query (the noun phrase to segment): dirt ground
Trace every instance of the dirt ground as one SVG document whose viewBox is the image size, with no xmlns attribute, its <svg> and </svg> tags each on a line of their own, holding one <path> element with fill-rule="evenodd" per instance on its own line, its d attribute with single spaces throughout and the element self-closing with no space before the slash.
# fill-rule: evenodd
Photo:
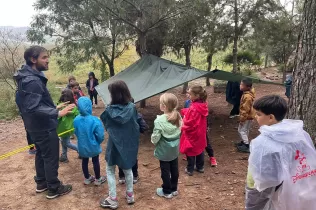
<svg viewBox="0 0 316 210">
<path fill-rule="evenodd" d="M 186 162 L 179 157 L 179 196 L 169 200 L 158 197 L 154 192 L 161 184 L 159 161 L 153 157 L 154 146 L 149 142 L 154 119 L 160 112 L 158 107 L 159 95 L 147 100 L 147 107 L 139 110 L 144 116 L 150 127 L 150 131 L 141 136 L 139 152 L 139 166 L 140 182 L 134 185 L 136 203 L 131 206 L 127 205 L 124 198 L 125 186 L 121 184 L 117 186 L 120 209 L 169 209 L 233 210 L 244 209 L 244 189 L 247 167 L 248 154 L 237 153 L 232 143 L 239 139 L 237 131 L 237 119 L 227 119 L 231 108 L 225 100 L 225 94 L 214 94 L 211 86 L 207 91 L 212 123 L 210 136 L 218 163 L 218 168 L 211 168 L 206 155 L 205 158 L 205 174 L 195 174 L 191 177 L 185 175 L 184 170 Z M 59 178 L 65 183 L 73 184 L 73 191 L 68 195 L 52 200 L 47 200 L 44 194 L 36 194 L 33 178 L 35 170 L 34 163 L 34 156 L 30 155 L 26 151 L 0 161 L 0 210 L 9 209 L 37 210 L 41 209 L 82 210 L 99 209 L 99 200 L 107 194 L 108 188 L 106 183 L 100 187 L 90 186 L 84 186 L 81 162 L 74 151 L 69 152 L 69 163 L 61 163 L 59 169 Z M 8 122 L 0 122 L 0 155 L 19 148 L 26 146 L 25 130 L 21 119 Z M 285 90 L 282 86 L 256 84 L 255 86 L 257 98 L 273 93 L 283 95 Z M 176 94 L 179 98 L 181 107 L 186 97 L 181 94 L 181 88 L 177 88 L 170 91 Z M 105 174 L 104 149 L 100 157 L 102 174 Z M 254 123 L 251 133 L 252 139 L 257 135 L 258 126 Z M 99 108 L 94 110 L 96 117 L 101 114 L 104 108 Z M 89 166 L 92 173 L 92 162 Z M 106 140 L 102 146 L 106 147 Z"/>
</svg>

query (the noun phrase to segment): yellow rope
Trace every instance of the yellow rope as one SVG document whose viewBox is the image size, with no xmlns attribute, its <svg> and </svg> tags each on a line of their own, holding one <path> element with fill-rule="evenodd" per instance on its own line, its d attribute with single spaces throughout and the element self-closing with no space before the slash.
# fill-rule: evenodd
<svg viewBox="0 0 316 210">
<path fill-rule="evenodd" d="M 29 145 L 25 147 L 14 150 L 5 154 L 0 156 L 0 160 L 1 160 L 16 154 L 27 150 L 35 146 L 36 145 L 33 144 Z M 57 135 L 59 136 L 59 137 L 67 133 L 74 131 L 74 127 L 73 129 L 68 130 Z"/>
</svg>

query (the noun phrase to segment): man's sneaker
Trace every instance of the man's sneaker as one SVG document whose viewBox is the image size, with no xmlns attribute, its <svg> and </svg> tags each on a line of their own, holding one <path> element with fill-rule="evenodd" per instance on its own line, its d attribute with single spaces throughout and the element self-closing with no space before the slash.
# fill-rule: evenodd
<svg viewBox="0 0 316 210">
<path fill-rule="evenodd" d="M 47 190 L 47 184 L 45 181 L 44 183 L 38 184 L 37 185 L 36 189 L 36 193 L 41 193 Z"/>
<path fill-rule="evenodd" d="M 133 184 L 136 184 L 138 182 L 139 178 L 138 175 L 137 177 L 133 177 Z"/>
<path fill-rule="evenodd" d="M 241 141 L 239 142 L 234 144 L 237 148 L 239 145 L 239 147 L 245 144 L 243 143 L 245 142 Z"/>
<path fill-rule="evenodd" d="M 196 171 L 200 173 L 204 173 L 204 168 L 198 169 L 196 167 Z"/>
<path fill-rule="evenodd" d="M 100 204 L 101 206 L 101 207 L 113 209 L 117 209 L 118 207 L 118 200 L 116 199 L 111 199 L 110 197 L 106 197 L 108 198 L 101 200 Z"/>
<path fill-rule="evenodd" d="M 189 176 L 193 176 L 193 172 L 189 172 L 186 167 L 185 169 L 185 173 L 189 175 Z"/>
<path fill-rule="evenodd" d="M 243 146 L 237 146 L 238 151 L 241 152 L 246 153 L 250 153 L 249 147 L 249 143 L 248 146 L 245 144 L 241 145 Z"/>
<path fill-rule="evenodd" d="M 60 162 L 67 163 L 69 162 L 68 158 L 65 156 L 61 156 L 59 160 Z"/>
<path fill-rule="evenodd" d="M 95 179 L 94 184 L 94 185 L 99 186 L 105 182 L 107 181 L 105 180 L 107 180 L 105 176 L 101 176 L 99 179 Z"/>
<path fill-rule="evenodd" d="M 128 204 L 130 205 L 135 203 L 135 201 L 134 194 L 132 193 L 126 193 L 126 199 Z"/>
<path fill-rule="evenodd" d="M 57 191 L 50 191 L 49 189 L 47 196 L 46 195 L 47 199 L 53 199 L 59 197 L 57 196 L 61 196 L 67 194 L 72 191 L 72 185 L 65 185 L 61 184 L 58 188 Z"/>
<path fill-rule="evenodd" d="M 163 197 L 169 199 L 173 198 L 173 193 L 169 194 L 166 194 L 163 192 L 163 188 L 157 188 L 156 192 L 158 196 Z"/>
<path fill-rule="evenodd" d="M 210 157 L 211 168 L 212 167 L 216 167 L 217 165 L 217 161 L 215 157 Z"/>
<path fill-rule="evenodd" d="M 90 175 L 90 177 L 89 178 L 84 180 L 84 184 L 87 185 L 88 185 L 94 182 L 95 181 L 95 177 Z"/>
<path fill-rule="evenodd" d="M 178 194 L 178 191 L 175 191 L 173 192 L 172 193 L 173 196 L 178 196 L 179 192 Z"/>
<path fill-rule="evenodd" d="M 119 177 L 119 182 L 118 180 L 119 184 L 125 184 L 126 180 L 125 181 L 125 177 Z"/>
<path fill-rule="evenodd" d="M 31 155 L 35 155 L 37 151 L 36 148 L 32 148 L 34 149 L 31 149 L 27 152 Z"/>
</svg>

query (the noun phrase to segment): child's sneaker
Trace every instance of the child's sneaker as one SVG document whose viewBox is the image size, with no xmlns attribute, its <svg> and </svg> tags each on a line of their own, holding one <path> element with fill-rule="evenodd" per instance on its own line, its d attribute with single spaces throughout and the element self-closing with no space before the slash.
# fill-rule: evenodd
<svg viewBox="0 0 316 210">
<path fill-rule="evenodd" d="M 105 176 L 101 176 L 99 179 L 95 179 L 94 184 L 94 185 L 99 186 L 105 182 L 107 181 L 105 180 L 107 180 Z"/>
<path fill-rule="evenodd" d="M 113 199 L 109 197 L 105 198 L 107 199 L 100 200 L 102 201 L 100 203 L 101 207 L 113 209 L 117 209 L 118 207 L 118 201 L 117 199 Z"/>
<path fill-rule="evenodd" d="M 36 191 L 36 193 L 41 193 L 47 190 L 48 188 L 47 187 L 47 183 L 46 182 L 42 182 L 44 183 L 37 184 Z"/>
<path fill-rule="evenodd" d="M 67 157 L 62 155 L 59 160 L 59 161 L 64 163 L 68 163 L 69 161 Z"/>
<path fill-rule="evenodd" d="M 204 173 L 204 168 L 198 169 L 196 167 L 196 171 L 200 173 Z"/>
<path fill-rule="evenodd" d="M 212 167 L 216 167 L 217 165 L 217 161 L 215 157 L 210 157 L 211 168 Z"/>
<path fill-rule="evenodd" d="M 125 181 L 125 177 L 119 177 L 119 182 L 118 180 L 119 184 L 125 184 L 126 180 Z"/>
<path fill-rule="evenodd" d="M 186 167 L 185 169 L 185 173 L 189 175 L 189 176 L 193 176 L 193 172 L 189 172 Z"/>
<path fill-rule="evenodd" d="M 187 157 L 184 155 L 182 159 L 182 160 L 187 161 Z"/>
<path fill-rule="evenodd" d="M 57 196 L 61 196 L 67 194 L 72 191 L 72 185 L 65 185 L 61 184 L 58 188 L 57 191 L 50 191 L 49 189 L 47 196 L 46 195 L 47 199 L 53 199 L 59 197 Z"/>
<path fill-rule="evenodd" d="M 173 193 L 169 194 L 166 194 L 163 192 L 163 188 L 157 188 L 156 192 L 158 196 L 163 197 L 169 199 L 173 198 Z"/>
<path fill-rule="evenodd" d="M 90 177 L 89 178 L 84 180 L 84 184 L 87 185 L 88 185 L 95 181 L 95 177 L 90 175 Z"/>
<path fill-rule="evenodd" d="M 130 205 L 135 203 L 135 201 L 134 194 L 132 193 L 126 193 L 126 199 L 128 204 Z"/>
<path fill-rule="evenodd" d="M 174 196 L 178 196 L 179 195 L 178 191 L 173 191 L 175 192 L 172 192 L 173 197 Z"/>
<path fill-rule="evenodd" d="M 250 153 L 249 147 L 249 143 L 248 145 L 246 144 L 241 145 L 243 146 L 237 146 L 238 151 L 241 152 L 246 153 Z"/>
<path fill-rule="evenodd" d="M 136 184 L 138 182 L 139 178 L 138 175 L 137 177 L 133 177 L 133 184 Z"/>
<path fill-rule="evenodd" d="M 237 147 L 241 147 L 240 146 L 244 145 L 244 143 L 245 142 L 241 141 L 237 143 L 235 143 L 236 148 Z"/>
</svg>

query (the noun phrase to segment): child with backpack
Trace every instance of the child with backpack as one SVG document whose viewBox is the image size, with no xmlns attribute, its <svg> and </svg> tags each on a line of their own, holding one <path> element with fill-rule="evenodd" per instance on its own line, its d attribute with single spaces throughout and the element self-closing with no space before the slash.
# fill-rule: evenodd
<svg viewBox="0 0 316 210">
<path fill-rule="evenodd" d="M 148 126 L 143 117 L 140 113 L 138 113 L 138 117 L 137 121 L 139 125 L 140 130 L 139 128 L 140 133 L 144 133 L 147 129 L 148 131 Z M 136 160 L 136 164 L 132 167 L 133 177 L 133 184 L 135 184 L 137 183 L 139 179 L 138 170 L 138 160 Z M 126 180 L 125 179 L 125 175 L 122 168 L 119 168 L 119 184 L 125 184 Z M 132 103 L 134 103 L 134 99 L 132 97 Z"/>
<path fill-rule="evenodd" d="M 314 210 L 316 205 L 316 152 L 312 141 L 308 133 L 303 130 L 304 125 L 302 121 L 298 120 L 288 120 L 284 119 L 288 110 L 286 100 L 279 96 L 274 95 L 265 96 L 255 101 L 254 106 L 257 121 L 260 127 L 260 135 L 251 141 L 250 148 L 250 154 L 248 162 L 248 169 L 246 189 L 246 210 L 256 210 L 260 209 L 269 210 Z"/>
<path fill-rule="evenodd" d="M 126 198 L 128 204 L 132 204 L 135 202 L 133 188 L 133 177 L 132 168 L 136 163 L 139 144 L 139 138 L 140 134 L 139 130 L 139 126 L 137 122 L 138 117 L 136 108 L 134 104 L 129 90 L 125 82 L 120 80 L 112 82 L 108 87 L 111 97 L 111 102 L 107 107 L 100 117 L 109 135 L 106 152 L 106 167 L 109 190 L 109 196 L 101 201 L 100 206 L 113 209 L 118 208 L 118 202 L 116 190 L 115 170 L 116 166 L 122 168 L 125 175 L 126 185 Z"/>
<path fill-rule="evenodd" d="M 207 94 L 205 90 L 200 86 L 193 86 L 188 90 L 189 97 L 191 104 L 189 108 L 185 108 L 181 110 L 181 115 L 184 116 L 183 121 L 183 125 L 181 129 L 182 132 L 180 140 L 180 152 L 187 156 L 187 166 L 185 172 L 190 176 L 192 176 L 196 165 L 196 170 L 200 173 L 204 173 L 204 150 L 207 145 L 206 133 L 207 131 L 207 126 L 208 106 L 206 102 Z"/>
<path fill-rule="evenodd" d="M 157 188 L 156 192 L 158 196 L 167 198 L 169 199 L 173 197 L 178 195 L 178 179 L 179 175 L 178 164 L 179 147 L 180 135 L 181 131 L 180 130 L 182 122 L 181 116 L 177 110 L 178 106 L 178 101 L 177 97 L 173 94 L 169 93 L 164 93 L 160 98 L 160 109 L 164 114 L 157 117 L 154 123 L 154 128 L 151 140 L 155 147 L 154 155 L 160 162 L 161 176 L 163 183 L 161 188 Z"/>
<path fill-rule="evenodd" d="M 60 162 L 65 162 L 65 163 L 69 162 L 68 158 L 67 153 L 68 148 L 72 149 L 78 152 L 78 149 L 76 144 L 71 143 L 70 138 L 72 134 L 73 136 L 74 130 L 74 120 L 79 113 L 77 107 L 74 107 L 71 113 L 70 113 L 65 116 L 58 118 L 58 122 L 57 133 L 60 134 L 67 131 L 72 130 L 71 132 L 68 132 L 60 136 L 62 147 L 62 153 L 60 158 Z M 74 104 L 75 102 L 72 91 L 68 89 L 64 89 L 61 94 L 61 96 L 59 100 L 59 103 L 64 103 L 69 102 L 70 104 Z"/>
<path fill-rule="evenodd" d="M 101 121 L 96 117 L 92 115 L 92 105 L 90 100 L 86 97 L 81 97 L 78 101 L 78 107 L 80 115 L 76 117 L 74 121 L 75 133 L 78 139 L 78 149 L 80 157 L 82 157 L 82 168 L 84 176 L 84 184 L 87 185 L 93 183 L 98 186 L 106 181 L 106 177 L 100 175 L 100 170 L 99 155 L 102 151 L 101 144 L 104 140 L 104 129 Z M 88 168 L 89 158 L 92 158 L 93 167 L 95 176 L 90 175 Z"/>
</svg>

